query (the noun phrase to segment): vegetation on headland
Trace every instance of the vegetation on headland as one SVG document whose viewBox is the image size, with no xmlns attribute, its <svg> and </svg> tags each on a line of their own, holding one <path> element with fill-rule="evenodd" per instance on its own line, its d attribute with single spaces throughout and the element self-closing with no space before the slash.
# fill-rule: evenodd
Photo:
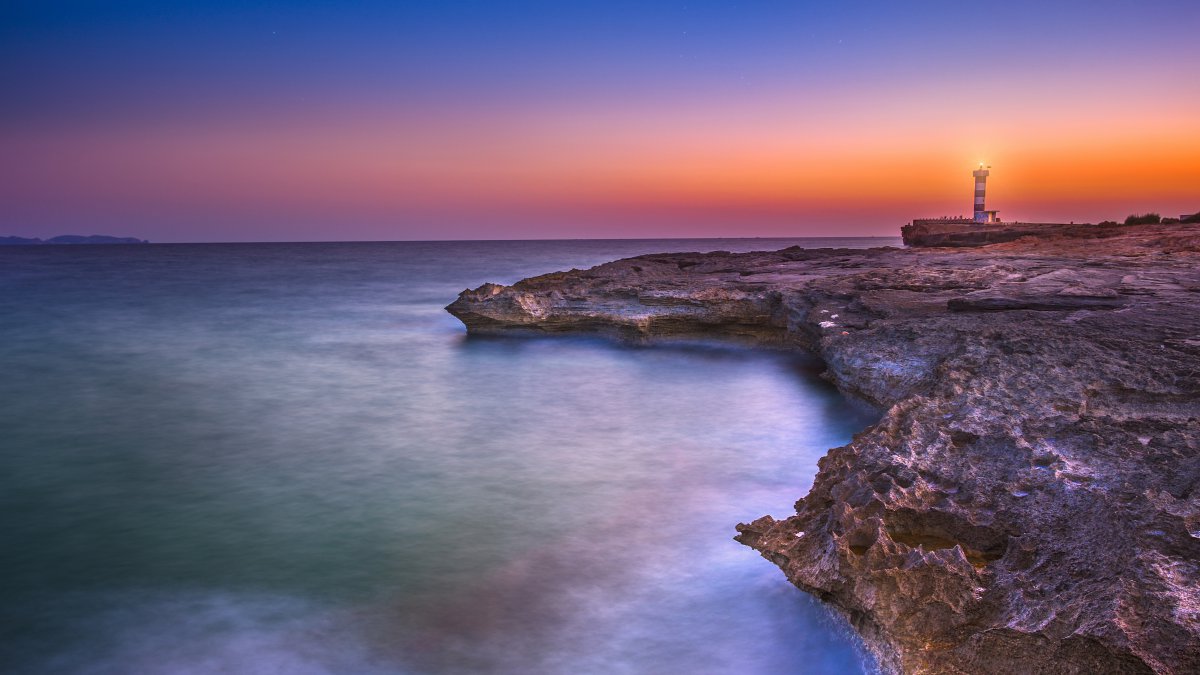
<svg viewBox="0 0 1200 675">
<path fill-rule="evenodd" d="M 1161 216 L 1157 213 L 1150 212 L 1145 214 L 1132 214 L 1127 217 L 1124 222 L 1126 225 L 1159 224 L 1162 220 Z"/>
<path fill-rule="evenodd" d="M 1200 223 L 1200 211 L 1189 215 L 1184 215 L 1178 218 L 1172 217 L 1162 217 L 1159 213 L 1150 212 L 1143 214 L 1132 214 L 1126 217 L 1123 224 L 1126 225 L 1136 225 L 1155 224 Z M 1109 227 L 1121 225 L 1117 221 L 1105 220 L 1096 225 L 1103 227 Z"/>
</svg>

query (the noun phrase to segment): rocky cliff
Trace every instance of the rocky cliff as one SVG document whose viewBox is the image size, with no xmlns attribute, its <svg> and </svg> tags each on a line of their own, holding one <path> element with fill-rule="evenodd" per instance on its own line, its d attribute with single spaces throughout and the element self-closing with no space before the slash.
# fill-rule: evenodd
<svg viewBox="0 0 1200 675">
<path fill-rule="evenodd" d="M 825 376 L 846 392 L 884 408 L 881 420 L 823 458 L 812 491 L 797 502 L 795 514 L 737 525 L 738 539 L 778 565 L 794 584 L 843 610 L 889 670 L 913 673 L 1200 673 L 1200 231 L 1186 226 L 1129 227 L 1103 239 L 1045 236 L 970 248 L 784 250 L 770 253 L 650 255 L 463 292 L 448 308 L 473 333 L 593 331 L 635 340 L 682 336 L 718 337 L 806 349 L 825 360 Z"/>
</svg>

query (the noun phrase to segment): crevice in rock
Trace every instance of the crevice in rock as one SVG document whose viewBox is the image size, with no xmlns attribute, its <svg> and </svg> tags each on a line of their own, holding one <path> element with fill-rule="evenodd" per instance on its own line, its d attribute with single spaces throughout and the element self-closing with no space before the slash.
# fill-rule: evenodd
<svg viewBox="0 0 1200 675">
<path fill-rule="evenodd" d="M 927 551 L 960 547 L 968 561 L 978 569 L 1002 558 L 1008 546 L 1009 534 L 995 528 L 975 525 L 955 515 L 942 511 L 916 511 L 909 508 L 885 512 L 884 516 L 885 530 L 892 541 L 914 548 L 922 548 Z"/>
</svg>

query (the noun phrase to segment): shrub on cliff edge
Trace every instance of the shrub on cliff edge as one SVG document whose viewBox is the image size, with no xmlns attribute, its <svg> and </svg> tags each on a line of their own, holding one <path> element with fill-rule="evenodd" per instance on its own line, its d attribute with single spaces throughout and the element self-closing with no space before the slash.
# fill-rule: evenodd
<svg viewBox="0 0 1200 675">
<path fill-rule="evenodd" d="M 1144 214 L 1136 214 L 1128 216 L 1125 220 L 1125 225 L 1158 224 L 1162 221 L 1160 215 L 1156 213 L 1148 213 Z"/>
</svg>

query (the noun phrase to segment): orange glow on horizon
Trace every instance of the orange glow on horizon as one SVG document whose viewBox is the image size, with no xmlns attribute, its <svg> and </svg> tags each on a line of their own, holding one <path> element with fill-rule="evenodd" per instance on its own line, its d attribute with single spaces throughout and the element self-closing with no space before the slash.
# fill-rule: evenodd
<svg viewBox="0 0 1200 675">
<path fill-rule="evenodd" d="M 267 127 L 227 122 L 199 128 L 101 129 L 85 133 L 31 132 L 3 139 L 20 172 L 4 176 L 3 192 L 67 191 L 93 209 L 123 202 L 140 203 L 142 211 L 229 208 L 253 214 L 285 213 L 348 218 L 398 218 L 409 212 L 483 215 L 500 212 L 572 216 L 583 210 L 616 214 L 673 212 L 685 217 L 714 213 L 800 217 L 837 211 L 887 216 L 886 229 L 910 217 L 965 213 L 971 208 L 971 171 L 981 158 L 993 168 L 987 203 L 1005 218 L 1115 219 L 1132 210 L 1196 210 L 1200 177 L 1200 124 L 1178 105 L 1152 109 L 1113 105 L 1082 114 L 1044 114 L 1015 104 L 997 105 L 978 115 L 950 114 L 945 94 L 930 104 L 874 110 L 852 95 L 818 107 L 808 100 L 754 100 L 698 110 L 689 107 L 549 109 L 535 113 L 502 109 L 484 122 L 464 115 L 379 114 L 340 118 L 279 120 Z"/>
</svg>

